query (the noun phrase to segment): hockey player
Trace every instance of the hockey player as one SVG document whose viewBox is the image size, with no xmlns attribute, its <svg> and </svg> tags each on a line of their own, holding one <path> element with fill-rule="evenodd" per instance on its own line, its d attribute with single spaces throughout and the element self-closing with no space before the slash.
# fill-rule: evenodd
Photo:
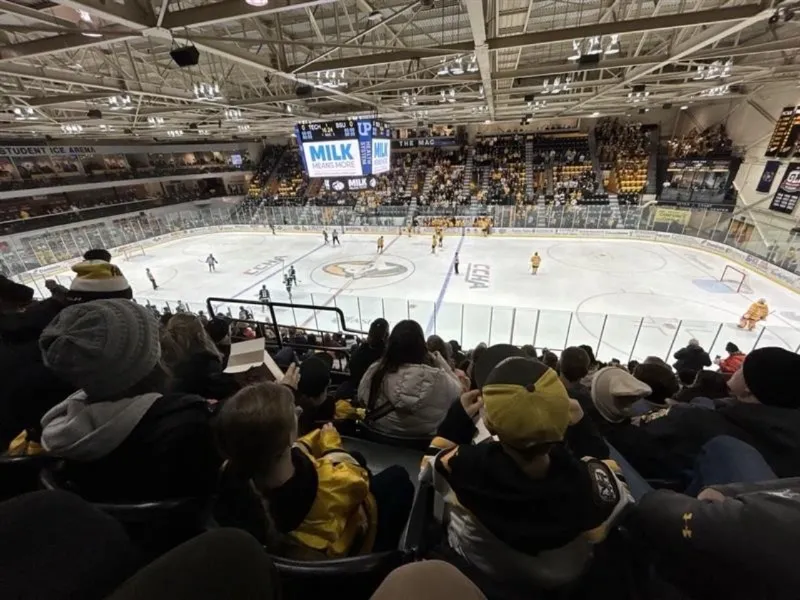
<svg viewBox="0 0 800 600">
<path fill-rule="evenodd" d="M 766 320 L 766 319 L 769 314 L 769 309 L 765 299 L 761 298 L 756 302 L 752 303 L 745 314 L 742 317 L 738 326 L 740 328 L 745 328 L 750 331 L 753 331 L 758 321 Z"/>
<path fill-rule="evenodd" d="M 269 291 L 267 290 L 266 285 L 262 285 L 262 287 L 259 291 L 258 296 L 259 301 L 264 305 L 271 300 Z M 262 312 L 265 312 L 266 309 L 265 306 L 262 306 Z"/>
<path fill-rule="evenodd" d="M 540 266 L 541 258 L 536 251 L 531 257 L 530 261 L 531 265 L 531 274 L 536 275 Z"/>
<path fill-rule="evenodd" d="M 269 228 L 270 228 L 273 235 L 276 235 L 276 232 L 274 224 L 270 222 L 269 224 Z"/>
<path fill-rule="evenodd" d="M 336 229 L 335 228 L 332 232 L 332 245 L 341 245 L 340 242 L 338 233 Z"/>
<path fill-rule="evenodd" d="M 209 256 L 207 257 L 205 262 L 207 263 L 209 270 L 209 272 L 215 272 L 216 268 L 215 268 L 218 263 L 217 259 L 212 255 L 214 254 L 209 254 Z"/>
<path fill-rule="evenodd" d="M 149 268 L 146 268 L 146 274 L 153 288 L 153 290 L 158 290 L 158 286 L 157 284 L 154 276 Z"/>
<path fill-rule="evenodd" d="M 248 310 L 243 306 L 239 306 L 239 314 L 238 318 L 241 320 L 246 320 L 250 319 L 250 314 Z"/>
<path fill-rule="evenodd" d="M 324 244 L 326 244 L 326 246 L 329 242 L 329 239 L 327 230 L 323 229 L 323 232 L 322 232 L 324 240 Z"/>
<path fill-rule="evenodd" d="M 435 254 L 438 238 L 435 232 L 432 237 L 431 254 Z"/>
<path fill-rule="evenodd" d="M 458 251 L 457 253 L 456 251 L 454 258 L 453 264 L 454 270 L 454 274 L 459 275 L 459 261 L 460 263 Z"/>
<path fill-rule="evenodd" d="M 187 312 L 188 312 L 186 308 L 186 307 L 181 300 L 178 300 L 176 307 L 176 314 L 183 314 Z"/>
<path fill-rule="evenodd" d="M 284 276 L 284 282 L 285 286 L 290 302 L 292 301 L 292 281 L 288 274 Z"/>
<path fill-rule="evenodd" d="M 438 228 L 437 232 L 438 238 L 438 246 L 440 249 L 443 248 L 443 228 Z"/>
<path fill-rule="evenodd" d="M 289 274 L 289 278 L 293 285 L 294 286 L 296 287 L 298 283 L 297 280 L 296 271 L 294 266 L 290 266 L 288 274 Z"/>
<path fill-rule="evenodd" d="M 384 249 L 384 236 L 381 235 L 377 240 L 377 251 L 379 254 L 383 253 Z"/>
</svg>

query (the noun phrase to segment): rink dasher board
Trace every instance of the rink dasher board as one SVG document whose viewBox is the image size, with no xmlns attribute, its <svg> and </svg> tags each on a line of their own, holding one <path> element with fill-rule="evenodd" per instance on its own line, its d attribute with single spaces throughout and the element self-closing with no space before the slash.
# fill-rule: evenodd
<svg viewBox="0 0 800 600">
<path fill-rule="evenodd" d="M 550 239 L 594 239 L 642 241 L 672 244 L 706 252 L 730 261 L 796 293 L 800 293 L 800 276 L 740 250 L 715 241 L 674 233 L 638 230 L 546 228 L 492 228 L 491 236 Z M 270 226 L 259 224 L 221 225 L 189 229 L 153 237 L 136 243 L 124 245 L 108 249 L 114 255 L 119 255 L 126 249 L 140 247 L 145 250 L 183 239 L 215 233 L 271 233 Z M 406 235 L 407 230 L 396 226 L 348 226 L 341 229 L 344 237 L 354 234 Z M 80 259 L 72 259 L 25 272 L 20 276 L 48 276 L 68 269 Z M 319 226 L 282 225 L 275 227 L 276 232 L 320 235 L 323 228 Z M 481 237 L 486 235 L 483 229 L 471 227 L 445 229 L 461 229 L 461 235 Z M 431 235 L 438 229 L 433 227 L 416 227 L 412 232 L 417 235 Z"/>
</svg>

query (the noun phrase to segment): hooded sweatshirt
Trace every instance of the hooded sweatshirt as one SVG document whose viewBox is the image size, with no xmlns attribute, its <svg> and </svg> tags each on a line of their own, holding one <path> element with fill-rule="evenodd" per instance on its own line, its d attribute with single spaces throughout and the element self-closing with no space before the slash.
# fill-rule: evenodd
<svg viewBox="0 0 800 600">
<path fill-rule="evenodd" d="M 449 505 L 448 542 L 457 553 L 494 580 L 505 582 L 510 585 L 524 585 L 550 589 L 562 586 L 580 577 L 592 555 L 591 545 L 604 539 L 609 526 L 631 500 L 626 487 L 617 478 L 610 464 L 592 458 L 578 459 L 561 443 L 550 450 L 550 464 L 545 477 L 534 479 L 524 472 L 498 441 L 476 445 L 464 444 L 441 452 L 435 459 L 433 477 L 435 487 Z M 470 440 L 475 428 L 457 400 L 449 411 L 434 443 L 441 443 L 444 436 Z"/>
<path fill-rule="evenodd" d="M 214 444 L 209 422 L 210 414 L 207 402 L 198 396 L 173 394 L 164 396 L 153 393 L 107 402 L 88 403 L 84 391 L 79 391 L 47 412 L 42 420 L 42 443 L 49 452 L 66 460 L 64 475 L 82 496 L 93 501 L 111 501 L 132 502 L 161 500 L 169 498 L 204 495 L 212 489 L 220 462 Z"/>
</svg>

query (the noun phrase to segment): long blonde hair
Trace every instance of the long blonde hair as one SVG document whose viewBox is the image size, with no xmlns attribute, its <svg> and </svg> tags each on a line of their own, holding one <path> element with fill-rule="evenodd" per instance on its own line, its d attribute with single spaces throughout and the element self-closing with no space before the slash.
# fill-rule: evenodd
<svg viewBox="0 0 800 600">
<path fill-rule="evenodd" d="M 270 513 L 268 498 L 265 494 L 266 485 L 278 463 L 292 444 L 297 428 L 293 395 L 288 387 L 271 382 L 262 382 L 242 389 L 225 402 L 215 421 L 214 427 L 218 446 L 230 469 L 239 477 L 249 481 L 252 489 L 261 501 L 264 509 L 266 524 L 265 538 L 268 548 L 279 546 L 282 541 Z"/>
<path fill-rule="evenodd" d="M 197 353 L 204 352 L 212 354 L 221 360 L 222 356 L 200 320 L 195 315 L 180 313 L 171 317 L 166 326 L 166 332 L 173 342 L 173 351 L 179 355 L 175 358 L 181 359 Z"/>
</svg>

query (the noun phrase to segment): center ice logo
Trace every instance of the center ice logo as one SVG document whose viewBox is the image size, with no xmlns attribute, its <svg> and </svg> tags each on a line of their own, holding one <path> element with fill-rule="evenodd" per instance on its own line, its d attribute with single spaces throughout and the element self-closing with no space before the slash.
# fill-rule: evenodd
<svg viewBox="0 0 800 600">
<path fill-rule="evenodd" d="M 399 263 L 387 262 L 378 263 L 373 261 L 361 260 L 356 260 L 328 264 L 323 267 L 323 271 L 331 275 L 348 278 L 383 278 L 403 275 L 408 271 L 407 267 Z"/>
</svg>

